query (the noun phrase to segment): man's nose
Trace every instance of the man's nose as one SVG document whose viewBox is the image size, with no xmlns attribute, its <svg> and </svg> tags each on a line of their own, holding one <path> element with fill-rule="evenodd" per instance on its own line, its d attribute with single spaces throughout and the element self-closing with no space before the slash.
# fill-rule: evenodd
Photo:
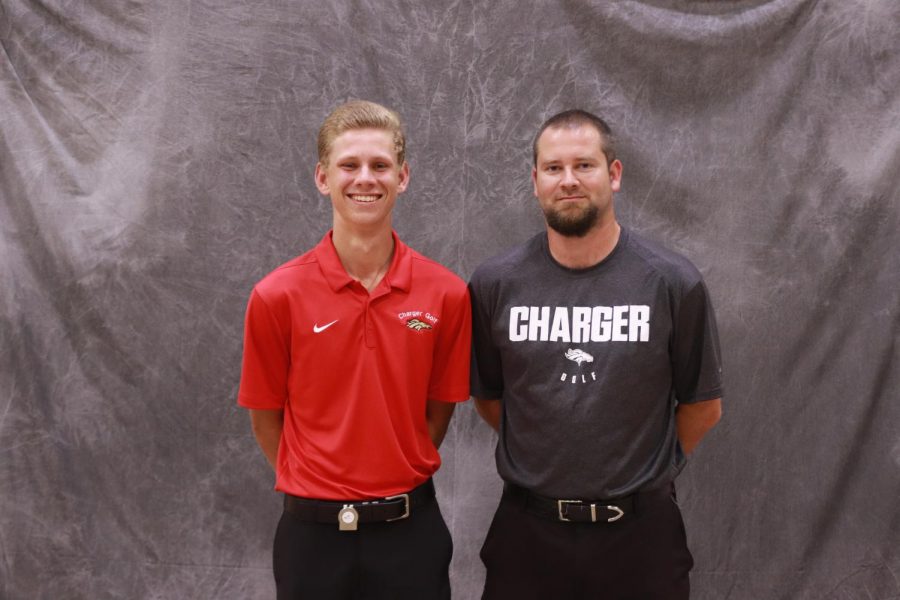
<svg viewBox="0 0 900 600">
<path fill-rule="evenodd" d="M 577 186 L 579 183 L 578 179 L 575 177 L 574 170 L 568 167 L 564 169 L 561 181 L 561 185 L 566 187 L 570 187 Z"/>
<path fill-rule="evenodd" d="M 372 169 L 368 165 L 363 165 L 360 169 L 358 177 L 358 181 L 365 183 L 370 183 L 375 181 L 375 175 Z"/>
</svg>

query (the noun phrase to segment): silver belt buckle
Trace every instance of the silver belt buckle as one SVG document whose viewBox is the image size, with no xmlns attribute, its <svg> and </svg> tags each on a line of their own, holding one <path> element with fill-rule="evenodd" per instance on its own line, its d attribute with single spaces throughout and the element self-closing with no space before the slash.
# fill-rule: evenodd
<svg viewBox="0 0 900 600">
<path fill-rule="evenodd" d="M 557 501 L 558 507 L 558 514 L 560 521 L 570 522 L 572 521 L 564 516 L 564 505 L 569 504 L 583 504 L 582 500 L 567 500 L 561 499 Z M 605 505 L 604 507 L 609 511 L 614 513 L 614 516 L 606 519 L 606 522 L 614 522 L 620 519 L 624 516 L 624 512 L 618 506 L 612 505 Z M 597 505 L 594 503 L 589 504 L 591 513 L 591 522 L 597 522 Z"/>
<path fill-rule="evenodd" d="M 561 499 L 557 501 L 558 507 L 558 515 L 560 521 L 570 522 L 570 520 L 564 516 L 564 505 L 568 504 L 581 503 L 581 500 L 567 500 Z"/>
<path fill-rule="evenodd" d="M 388 519 L 384 522 L 388 522 L 405 519 L 410 516 L 410 509 L 409 494 L 407 493 L 402 494 L 384 498 L 385 502 L 386 501 L 397 499 L 403 499 L 405 504 L 405 509 L 403 514 L 395 518 Z"/>
</svg>

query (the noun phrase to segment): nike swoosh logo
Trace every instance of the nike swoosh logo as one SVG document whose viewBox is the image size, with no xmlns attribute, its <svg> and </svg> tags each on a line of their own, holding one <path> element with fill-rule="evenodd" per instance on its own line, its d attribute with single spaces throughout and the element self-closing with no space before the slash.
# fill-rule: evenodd
<svg viewBox="0 0 900 600">
<path fill-rule="evenodd" d="M 314 333 L 319 333 L 338 322 L 338 320 L 334 320 L 334 321 L 322 326 L 321 327 L 316 324 L 314 325 L 313 330 Z"/>
</svg>

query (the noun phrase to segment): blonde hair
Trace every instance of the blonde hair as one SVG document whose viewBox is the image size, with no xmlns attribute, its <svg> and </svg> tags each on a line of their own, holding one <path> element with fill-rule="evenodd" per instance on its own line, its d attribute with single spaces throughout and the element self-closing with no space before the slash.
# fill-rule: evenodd
<svg viewBox="0 0 900 600">
<path fill-rule="evenodd" d="M 397 113 L 377 103 L 359 100 L 352 100 L 337 107 L 327 117 L 319 130 L 317 144 L 319 163 L 327 165 L 334 140 L 345 131 L 368 128 L 384 130 L 392 135 L 399 167 L 405 160 L 405 139 L 400 118 Z"/>
</svg>

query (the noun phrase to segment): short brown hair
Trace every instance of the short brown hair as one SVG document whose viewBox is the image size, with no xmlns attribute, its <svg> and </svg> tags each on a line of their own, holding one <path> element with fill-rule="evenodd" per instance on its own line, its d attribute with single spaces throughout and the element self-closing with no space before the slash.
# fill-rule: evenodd
<svg viewBox="0 0 900 600">
<path fill-rule="evenodd" d="M 405 160 L 405 139 L 400 118 L 397 113 L 377 103 L 359 100 L 352 100 L 337 107 L 330 113 L 323 123 L 319 131 L 317 145 L 319 162 L 326 166 L 335 139 L 345 131 L 370 128 L 383 130 L 392 134 L 399 167 Z"/>
<path fill-rule="evenodd" d="M 556 114 L 548 119 L 543 123 L 533 141 L 533 158 L 534 166 L 537 167 L 537 151 L 538 141 L 544 131 L 549 128 L 570 127 L 576 127 L 587 125 L 594 127 L 600 135 L 601 141 L 601 149 L 604 154 L 609 166 L 616 158 L 612 130 L 603 119 L 589 112 L 579 109 L 571 109 Z"/>
</svg>

